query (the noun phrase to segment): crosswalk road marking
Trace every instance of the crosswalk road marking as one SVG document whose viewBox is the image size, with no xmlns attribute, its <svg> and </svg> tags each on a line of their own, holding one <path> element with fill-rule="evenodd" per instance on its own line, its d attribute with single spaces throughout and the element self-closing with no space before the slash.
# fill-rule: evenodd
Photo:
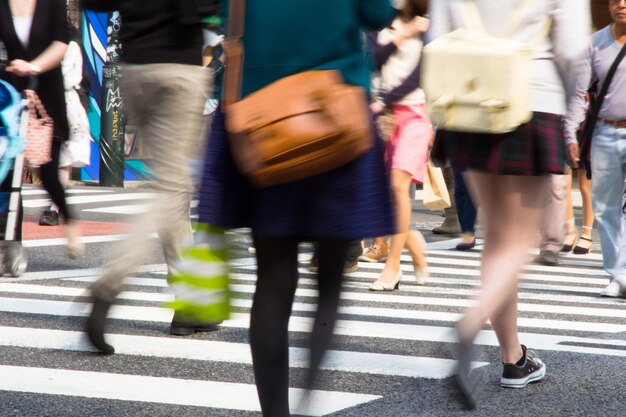
<svg viewBox="0 0 626 417">
<path fill-rule="evenodd" d="M 219 364 L 245 367 L 243 373 L 216 378 L 168 376 L 94 370 L 66 363 L 5 363 L 0 356 L 0 391 L 90 399 L 196 407 L 235 412 L 259 412 L 255 387 L 251 383 L 251 355 L 245 340 L 255 279 L 253 259 L 234 260 L 232 276 L 233 316 L 221 326 L 225 330 L 187 338 L 170 337 L 163 332 L 173 314 L 161 305 L 172 298 L 167 289 L 164 265 L 145 265 L 127 280 L 128 290 L 119 295 L 119 303 L 110 310 L 110 321 L 121 324 L 107 337 L 116 348 L 116 358 L 159 361 L 185 360 L 197 364 Z M 429 260 L 432 275 L 426 286 L 418 286 L 411 280 L 412 264 L 408 255 L 402 258 L 403 277 L 399 293 L 371 293 L 367 289 L 384 265 L 362 263 L 359 271 L 346 277 L 336 330 L 337 342 L 328 353 L 322 372 L 336 372 L 353 381 L 363 374 L 386 378 L 444 379 L 452 376 L 454 368 L 453 355 L 441 347 L 423 356 L 409 354 L 399 347 L 408 343 L 454 347 L 455 337 L 451 328 L 479 290 L 479 251 L 459 252 L 449 250 L 455 243 L 430 243 Z M 524 271 L 520 285 L 520 339 L 534 349 L 626 358 L 626 341 L 607 337 L 626 332 L 626 302 L 596 296 L 607 281 L 596 253 L 585 257 L 566 256 L 561 266 L 553 268 L 530 264 Z M 99 269 L 27 273 L 23 278 L 0 281 L 0 345 L 5 349 L 30 349 L 29 359 L 50 351 L 63 355 L 89 354 L 91 349 L 80 330 L 81 322 L 89 307 L 85 300 L 87 286 L 101 275 Z M 303 415 L 322 416 L 378 400 L 382 395 L 375 385 L 355 393 L 344 385 L 325 386 L 313 393 L 312 409 L 296 410 L 303 392 L 297 388 L 289 390 L 294 411 Z M 310 334 L 317 293 L 314 275 L 307 272 L 305 267 L 311 255 L 301 254 L 301 277 L 289 329 L 293 336 Z M 289 363 L 294 370 L 306 367 L 308 351 L 300 346 L 291 346 Z M 476 339 L 478 345 L 496 347 L 497 340 L 492 330 L 482 330 Z M 158 323 L 161 331 L 141 332 L 142 323 Z M 38 326 L 28 327 L 27 322 L 35 319 Z M 475 362 L 476 367 L 487 366 L 489 362 Z"/>
</svg>

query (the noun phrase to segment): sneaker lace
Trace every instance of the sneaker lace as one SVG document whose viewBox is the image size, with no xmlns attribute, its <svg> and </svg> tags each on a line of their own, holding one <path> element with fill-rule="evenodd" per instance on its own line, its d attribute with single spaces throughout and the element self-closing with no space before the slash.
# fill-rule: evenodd
<svg viewBox="0 0 626 417">
<path fill-rule="evenodd" d="M 378 245 L 374 244 L 372 245 L 370 245 L 367 250 L 366 253 L 379 253 L 380 251 L 380 249 Z"/>
</svg>

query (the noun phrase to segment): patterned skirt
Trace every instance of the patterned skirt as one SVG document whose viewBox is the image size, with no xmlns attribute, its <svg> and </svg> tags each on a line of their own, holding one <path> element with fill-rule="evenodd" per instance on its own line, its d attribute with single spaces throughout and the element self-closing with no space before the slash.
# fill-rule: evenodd
<svg viewBox="0 0 626 417">
<path fill-rule="evenodd" d="M 384 165 L 382 141 L 377 137 L 373 148 L 350 163 L 333 170 L 310 178 L 261 189 L 255 188 L 237 169 L 231 155 L 222 112 L 218 108 L 213 121 L 207 148 L 202 181 L 199 193 L 199 222 L 229 228 L 250 227 L 255 234 L 272 237 L 296 237 L 305 240 L 334 239 L 356 239 L 393 234 L 395 227 L 389 179 Z"/>
<path fill-rule="evenodd" d="M 431 154 L 432 159 L 441 164 L 449 160 L 455 168 L 460 170 L 471 169 L 477 171 L 505 175 L 528 176 L 536 176 L 548 174 L 562 174 L 566 172 L 565 155 L 565 145 L 560 115 L 548 113 L 535 112 L 531 120 L 514 131 L 504 134 L 489 134 L 462 132 L 457 132 L 438 130 Z"/>
</svg>

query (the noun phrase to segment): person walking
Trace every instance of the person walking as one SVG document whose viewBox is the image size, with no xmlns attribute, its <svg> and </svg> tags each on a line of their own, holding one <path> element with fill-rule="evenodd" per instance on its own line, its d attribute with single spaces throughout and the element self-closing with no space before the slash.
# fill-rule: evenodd
<svg viewBox="0 0 626 417">
<path fill-rule="evenodd" d="M 254 374 L 263 417 L 284 417 L 290 415 L 288 390 L 289 384 L 288 324 L 298 280 L 298 245 L 302 242 L 317 242 L 318 305 L 309 344 L 311 351 L 305 387 L 312 387 L 319 365 L 330 342 L 335 323 L 344 267 L 351 240 L 394 233 L 389 182 L 385 169 L 381 139 L 376 137 L 372 148 L 351 162 L 330 171 L 299 180 L 263 188 L 254 187 L 247 177 L 241 174 L 234 162 L 222 107 L 215 114 L 208 144 L 198 210 L 200 222 L 228 228 L 249 227 L 252 231 L 257 263 L 257 282 L 251 312 L 249 338 L 251 346 Z M 380 30 L 390 23 L 396 13 L 387 0 L 371 0 L 331 2 L 279 0 L 247 0 L 245 8 L 245 28 L 242 40 L 245 52 L 241 95 L 244 99 L 281 78 L 311 70 L 339 70 L 346 83 L 368 89 L 371 75 L 361 36 L 363 30 Z M 363 106 L 367 106 L 367 96 L 363 94 Z"/>
<path fill-rule="evenodd" d="M 568 189 L 567 184 L 569 178 L 569 174 L 549 174 L 547 200 L 540 221 L 540 235 L 539 254 L 534 258 L 533 262 L 547 266 L 557 266 L 559 263 L 559 256 L 564 246 L 565 232 L 566 198 Z"/>
<path fill-rule="evenodd" d="M 588 38 L 586 28 L 590 27 L 589 3 L 585 0 L 558 0 L 550 2 L 537 1 L 531 4 L 515 0 L 477 0 L 473 3 L 488 35 L 501 36 L 504 27 L 509 23 L 518 7 L 525 4 L 529 7 L 519 11 L 519 24 L 509 31 L 508 39 L 530 43 L 550 24 L 549 34 L 533 44 L 532 79 L 530 98 L 531 120 L 509 133 L 495 134 L 448 131 L 435 142 L 432 154 L 436 160 L 443 161 L 449 158 L 456 168 L 467 169 L 466 178 L 476 202 L 484 214 L 485 241 L 481 261 L 482 289 L 476 300 L 476 304 L 468 309 L 455 327 L 459 342 L 459 349 L 456 376 L 460 387 L 470 407 L 475 408 L 478 402 L 479 384 L 471 368 L 474 340 L 488 319 L 498 338 L 503 369 L 500 383 L 502 387 L 523 388 L 530 382 L 544 379 L 546 366 L 530 349 L 520 343 L 517 327 L 517 288 L 519 274 L 527 260 L 528 249 L 536 242 L 539 218 L 545 205 L 549 174 L 563 174 L 565 169 L 565 144 L 560 118 L 566 111 L 567 99 L 573 92 L 576 72 Z M 463 26 L 465 1 L 441 0 L 432 2 L 430 12 L 431 24 L 430 39 L 434 39 Z"/>
<path fill-rule="evenodd" d="M 573 172 L 567 183 L 566 208 L 566 212 L 565 231 L 566 235 L 563 244 L 562 252 L 572 252 L 578 255 L 584 255 L 590 253 L 592 249 L 592 232 L 594 220 L 594 216 L 591 197 L 591 187 L 592 181 L 588 176 L 588 170 L 587 163 L 580 162 L 576 171 L 577 174 Z M 573 204 L 573 198 L 572 194 L 574 191 L 572 187 L 573 179 L 573 175 L 577 175 L 578 182 L 578 187 L 581 195 L 582 205 L 582 217 L 580 234 L 577 230 Z"/>
<path fill-rule="evenodd" d="M 454 178 L 454 197 L 458 218 L 461 228 L 461 241 L 455 246 L 456 250 L 465 251 L 473 249 L 476 245 L 476 233 L 475 229 L 477 216 L 477 210 L 466 184 L 462 172 L 457 169 L 453 168 Z"/>
<path fill-rule="evenodd" d="M 426 259 L 424 255 L 425 242 L 419 231 L 410 231 L 411 206 L 409 191 L 412 182 L 422 182 L 433 134 L 432 126 L 426 113 L 424 92 L 419 88 L 419 64 L 423 45 L 422 34 L 426 32 L 429 26 L 429 20 L 425 17 L 429 3 L 421 0 L 406 0 L 400 9 L 398 16 L 391 25 L 373 37 L 373 49 L 376 66 L 380 72 L 381 90 L 377 101 L 371 104 L 373 114 L 381 114 L 388 106 L 393 113 L 394 129 L 386 146 L 385 156 L 390 175 L 395 204 L 396 232 L 391 238 L 385 265 L 380 277 L 369 287 L 370 291 L 391 291 L 398 288 L 403 275 L 400 268 L 402 251 L 406 246 L 413 259 L 415 278 L 418 284 L 424 284 L 428 275 Z"/>
<path fill-rule="evenodd" d="M 68 241 L 67 248 L 69 257 L 74 259 L 84 254 L 84 246 L 80 239 L 79 227 L 74 213 L 67 205 L 65 191 L 58 174 L 61 146 L 69 139 L 69 128 L 67 116 L 64 84 L 61 64 L 69 43 L 69 34 L 65 2 L 61 0 L 0 0 L 0 43 L 4 43 L 10 63 L 0 77 L 13 85 L 20 92 L 30 87 L 32 79 L 36 79 L 36 91 L 40 98 L 44 107 L 53 121 L 53 139 L 51 149 L 51 161 L 39 166 L 39 175 L 43 186 L 58 209 L 64 221 L 65 233 Z"/>
<path fill-rule="evenodd" d="M 64 189 L 68 187 L 72 167 L 79 168 L 90 164 L 91 137 L 87 113 L 81 97 L 90 94 L 82 88 L 83 80 L 83 66 L 82 51 L 80 45 L 80 35 L 74 30 L 61 66 L 64 80 L 65 96 L 69 130 L 69 138 L 61 147 L 59 166 L 59 179 Z M 39 225 L 46 226 L 55 226 L 59 224 L 59 210 L 54 202 L 50 207 L 42 212 L 39 219 Z"/>
<path fill-rule="evenodd" d="M 624 233 L 623 195 L 626 176 L 626 59 L 622 59 L 615 71 L 599 111 L 592 137 L 590 156 L 593 179 L 592 188 L 592 203 L 598 227 L 603 260 L 603 267 L 610 277 L 610 282 L 599 294 L 609 297 L 626 297 L 626 237 Z M 593 78 L 597 78 L 600 91 L 607 81 L 609 71 L 626 45 L 626 0 L 609 0 L 608 6 L 613 22 L 609 25 L 593 34 L 583 68 L 579 76 L 574 98 L 564 122 L 569 157 L 574 165 L 579 162 L 579 150 L 575 133 L 585 117 L 585 96 Z"/>
<path fill-rule="evenodd" d="M 202 50 L 203 42 L 200 15 L 196 7 L 196 0 L 154 0 L 150 2 L 139 2 L 100 0 L 82 0 L 82 7 L 97 11 L 119 11 L 123 22 L 120 34 L 123 49 L 121 59 L 121 89 L 126 110 L 134 121 L 152 159 L 151 168 L 156 176 L 155 187 L 158 193 L 151 206 L 138 222 L 127 241 L 119 244 L 118 252 L 102 277 L 91 285 L 92 309 L 84 327 L 89 340 L 96 349 L 105 354 L 114 354 L 114 347 L 105 342 L 104 333 L 107 313 L 123 286 L 124 279 L 142 259 L 149 247 L 149 234 L 157 228 L 170 274 L 179 255 L 182 240 L 190 235 L 189 210 L 193 186 L 188 162 L 198 151 L 202 121 L 202 109 L 207 98 L 210 80 L 209 73 L 202 66 Z M 170 326 L 170 334 L 188 335 L 198 331 L 216 330 L 215 324 L 194 322 L 175 315 Z"/>
</svg>

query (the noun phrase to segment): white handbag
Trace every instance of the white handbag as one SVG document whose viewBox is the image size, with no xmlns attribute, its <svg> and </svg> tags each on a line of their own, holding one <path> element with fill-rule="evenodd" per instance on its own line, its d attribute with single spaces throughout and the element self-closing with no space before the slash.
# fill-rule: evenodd
<svg viewBox="0 0 626 417">
<path fill-rule="evenodd" d="M 459 7 L 463 7 L 464 28 L 452 32 L 433 41 L 424 48 L 422 86 L 426 94 L 429 115 L 434 125 L 444 130 L 486 133 L 506 133 L 529 121 L 532 116 L 530 107 L 531 67 L 534 45 L 546 37 L 550 31 L 551 19 L 547 20 L 545 27 L 533 42 L 525 43 L 515 42 L 505 38 L 491 36 L 486 33 L 477 6 L 473 0 L 457 0 Z M 514 32 L 537 0 L 525 0 L 515 12 L 504 33 L 508 35 Z"/>
</svg>

